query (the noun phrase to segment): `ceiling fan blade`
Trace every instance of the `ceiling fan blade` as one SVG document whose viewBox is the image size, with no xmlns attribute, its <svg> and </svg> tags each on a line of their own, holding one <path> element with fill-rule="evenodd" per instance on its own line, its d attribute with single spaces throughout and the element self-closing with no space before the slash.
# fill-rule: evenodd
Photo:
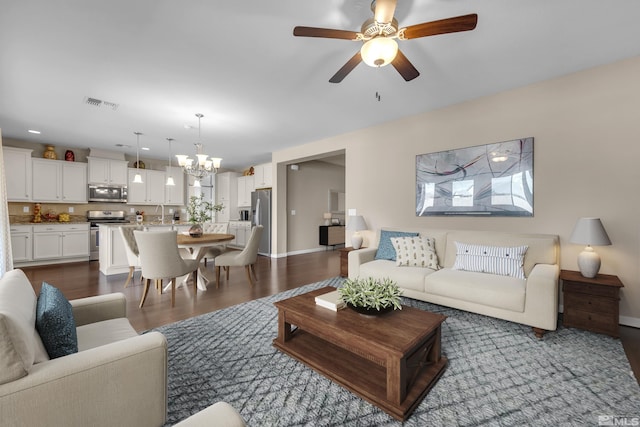
<svg viewBox="0 0 640 427">
<path fill-rule="evenodd" d="M 359 51 L 328 81 L 334 83 L 339 83 L 359 64 L 362 60 L 360 51 Z"/>
<path fill-rule="evenodd" d="M 466 15 L 434 21 L 410 26 L 404 29 L 404 39 L 411 39 L 442 34 L 466 31 L 473 30 L 476 26 L 478 18 L 477 14 Z"/>
<path fill-rule="evenodd" d="M 300 26 L 296 26 L 293 31 L 294 36 L 310 37 L 329 38 L 335 39 L 356 40 L 357 38 L 357 33 L 353 31 L 330 29 L 310 27 Z"/>
<path fill-rule="evenodd" d="M 377 22 L 382 23 L 391 23 L 394 17 L 395 10 L 396 8 L 397 0 L 375 0 L 375 6 L 374 17 Z"/>
<path fill-rule="evenodd" d="M 395 58 L 391 63 L 393 66 L 406 81 L 410 81 L 414 79 L 420 75 L 418 71 L 399 49 Z"/>
</svg>

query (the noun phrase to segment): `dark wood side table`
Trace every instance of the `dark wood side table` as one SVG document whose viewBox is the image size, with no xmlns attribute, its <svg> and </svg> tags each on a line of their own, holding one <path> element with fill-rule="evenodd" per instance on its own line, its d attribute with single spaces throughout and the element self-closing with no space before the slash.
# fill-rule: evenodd
<svg viewBox="0 0 640 427">
<path fill-rule="evenodd" d="M 563 282 L 563 293 L 564 303 L 563 324 L 567 327 L 573 327 L 610 335 L 614 337 L 619 337 L 619 290 L 624 286 L 616 275 L 599 274 L 594 278 L 584 278 L 579 271 L 561 270 L 560 278 Z"/>
<path fill-rule="evenodd" d="M 349 252 L 353 251 L 355 249 L 352 247 L 347 247 L 339 249 L 340 255 L 340 276 L 343 277 L 348 277 L 348 258 Z"/>
</svg>

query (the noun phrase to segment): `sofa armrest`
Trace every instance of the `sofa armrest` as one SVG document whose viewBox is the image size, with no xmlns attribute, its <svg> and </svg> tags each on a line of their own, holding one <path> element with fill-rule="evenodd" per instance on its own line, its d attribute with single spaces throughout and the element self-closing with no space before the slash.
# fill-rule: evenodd
<svg viewBox="0 0 640 427">
<path fill-rule="evenodd" d="M 540 328 L 548 330 L 557 330 L 559 277 L 560 267 L 556 264 L 536 264 L 528 276 L 526 286 L 526 291 L 525 312 L 530 313 L 535 316 Z"/>
<path fill-rule="evenodd" d="M 374 260 L 377 251 L 377 247 L 370 247 L 361 249 L 357 250 L 354 250 L 348 253 L 348 266 L 349 278 L 354 278 L 359 277 L 360 271 L 360 265 Z"/>
<path fill-rule="evenodd" d="M 167 387 L 167 343 L 165 337 L 158 331 L 134 337 L 34 365 L 27 376 L 0 386 L 0 410 L 3 426 L 126 426 L 160 426 L 166 421 Z"/>
<path fill-rule="evenodd" d="M 104 295 L 89 297 L 70 301 L 73 311 L 74 318 L 77 326 L 93 323 L 100 321 L 124 317 L 126 317 L 126 299 L 124 294 L 120 293 L 113 293 Z"/>
</svg>

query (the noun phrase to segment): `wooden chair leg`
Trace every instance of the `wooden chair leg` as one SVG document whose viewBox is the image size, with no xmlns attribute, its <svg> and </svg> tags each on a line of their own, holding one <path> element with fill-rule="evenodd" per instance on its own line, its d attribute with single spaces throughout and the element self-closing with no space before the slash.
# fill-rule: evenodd
<svg viewBox="0 0 640 427">
<path fill-rule="evenodd" d="M 204 261 L 204 265 L 206 268 L 207 264 L 207 259 L 205 256 Z"/>
<path fill-rule="evenodd" d="M 220 288 L 219 287 L 220 279 L 220 267 L 218 266 L 215 267 L 216 273 L 216 289 Z"/>
<path fill-rule="evenodd" d="M 228 266 L 223 267 L 225 268 L 226 274 L 226 279 L 228 282 L 229 278 L 229 275 L 230 267 Z"/>
<path fill-rule="evenodd" d="M 132 279 L 135 268 L 136 267 L 130 266 L 128 276 L 125 282 L 124 287 L 125 288 L 127 287 L 131 280 Z"/>
<path fill-rule="evenodd" d="M 245 266 L 246 274 L 247 274 L 247 278 L 251 286 L 252 288 L 254 284 L 252 278 L 251 273 L 251 269 L 250 265 L 246 265 L 248 266 Z"/>
<path fill-rule="evenodd" d="M 171 279 L 171 307 L 173 308 L 175 305 L 175 295 L 176 283 L 176 279 L 175 277 Z"/>
<path fill-rule="evenodd" d="M 139 308 L 142 308 L 143 305 L 147 296 L 148 291 L 150 284 L 150 279 L 146 279 L 142 297 L 139 306 Z"/>
<path fill-rule="evenodd" d="M 159 295 L 161 295 L 162 294 L 162 290 L 163 280 L 161 279 L 156 279 L 155 282 L 156 288 Z"/>
<path fill-rule="evenodd" d="M 251 271 L 253 274 L 254 281 L 256 282 L 258 281 L 257 276 L 255 272 L 255 264 L 251 264 L 250 267 L 251 267 Z"/>
</svg>

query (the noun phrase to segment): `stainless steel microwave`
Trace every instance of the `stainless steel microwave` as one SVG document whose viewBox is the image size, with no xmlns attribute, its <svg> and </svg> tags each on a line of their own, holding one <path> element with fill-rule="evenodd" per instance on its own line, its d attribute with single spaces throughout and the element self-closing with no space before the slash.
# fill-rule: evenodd
<svg viewBox="0 0 640 427">
<path fill-rule="evenodd" d="M 111 185 L 107 186 L 103 185 L 88 185 L 88 202 L 127 203 L 127 185 Z"/>
</svg>

